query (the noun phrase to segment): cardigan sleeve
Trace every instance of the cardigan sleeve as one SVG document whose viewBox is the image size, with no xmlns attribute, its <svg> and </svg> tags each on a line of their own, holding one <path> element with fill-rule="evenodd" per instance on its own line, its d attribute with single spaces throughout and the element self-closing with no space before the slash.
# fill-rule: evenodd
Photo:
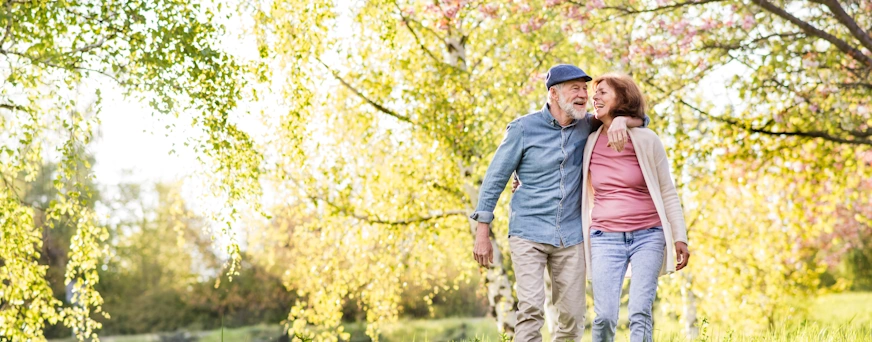
<svg viewBox="0 0 872 342">
<path fill-rule="evenodd" d="M 670 170 L 670 164 L 663 146 L 659 138 L 655 138 L 656 142 L 654 145 L 654 152 L 656 163 L 656 173 L 659 180 L 661 194 L 667 218 L 670 224 L 674 241 L 688 243 L 687 239 L 686 224 L 682 208 L 672 177 Z"/>
</svg>

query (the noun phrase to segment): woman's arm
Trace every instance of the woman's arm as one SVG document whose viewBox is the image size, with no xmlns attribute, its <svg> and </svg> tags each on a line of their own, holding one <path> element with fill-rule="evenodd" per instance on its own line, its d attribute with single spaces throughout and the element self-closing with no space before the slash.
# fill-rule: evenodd
<svg viewBox="0 0 872 342">
<path fill-rule="evenodd" d="M 667 218 L 671 226 L 673 234 L 673 238 L 675 242 L 687 242 L 686 225 L 681 204 L 673 180 L 670 170 L 670 163 L 662 143 L 658 138 L 654 147 L 654 154 L 656 162 L 656 171 L 660 186 L 661 198 L 663 202 Z"/>
<path fill-rule="evenodd" d="M 687 266 L 690 255 L 687 245 L 687 238 L 686 225 L 681 205 L 670 171 L 670 164 L 661 141 L 657 137 L 654 152 L 656 163 L 656 171 L 660 188 L 661 198 L 671 230 L 672 235 L 675 246 L 676 260 L 676 271 L 682 269 Z"/>
<path fill-rule="evenodd" d="M 650 123 L 650 119 L 646 114 L 644 119 L 635 118 L 626 116 L 621 116 L 614 118 L 611 125 L 606 133 L 609 139 L 608 146 L 613 148 L 616 152 L 621 152 L 629 139 L 628 128 L 641 127 L 646 127 Z M 588 121 L 591 128 L 591 133 L 595 132 L 602 126 L 602 122 L 593 115 L 588 113 L 585 118 Z"/>
</svg>

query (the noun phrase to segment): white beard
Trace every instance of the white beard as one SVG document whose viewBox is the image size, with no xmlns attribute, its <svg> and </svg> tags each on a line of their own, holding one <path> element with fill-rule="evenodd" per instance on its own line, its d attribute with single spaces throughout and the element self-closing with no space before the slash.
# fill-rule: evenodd
<svg viewBox="0 0 872 342">
<path fill-rule="evenodd" d="M 583 119 L 585 116 L 585 112 L 582 110 L 577 110 L 574 106 L 574 104 L 570 102 L 565 100 L 562 95 L 558 94 L 558 106 L 565 112 L 575 119 Z"/>
</svg>

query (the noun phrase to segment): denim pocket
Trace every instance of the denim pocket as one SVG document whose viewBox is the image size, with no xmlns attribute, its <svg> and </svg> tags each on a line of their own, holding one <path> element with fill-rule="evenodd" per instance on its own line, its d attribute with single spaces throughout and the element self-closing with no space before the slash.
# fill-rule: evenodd
<svg viewBox="0 0 872 342">
<path fill-rule="evenodd" d="M 582 164 L 584 152 L 585 145 L 587 141 L 587 138 L 584 138 L 573 145 L 571 149 L 571 157 L 569 159 L 570 164 L 574 166 L 579 166 Z"/>
</svg>

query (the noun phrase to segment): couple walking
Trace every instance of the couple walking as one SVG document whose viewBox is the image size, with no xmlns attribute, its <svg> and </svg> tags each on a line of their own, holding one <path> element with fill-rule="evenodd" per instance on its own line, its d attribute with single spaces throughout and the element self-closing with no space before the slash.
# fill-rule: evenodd
<svg viewBox="0 0 872 342">
<path fill-rule="evenodd" d="M 508 125 L 506 135 L 487 170 L 476 210 L 471 216 L 478 224 L 473 255 L 484 266 L 492 263 L 493 253 L 488 236 L 495 206 L 511 175 L 516 174 L 509 223 L 509 239 L 518 299 L 516 341 L 541 341 L 540 330 L 544 323 L 545 270 L 551 279 L 553 304 L 558 314 L 553 332 L 555 341 L 579 341 L 584 329 L 586 278 L 591 281 L 596 315 L 592 325 L 593 341 L 613 341 L 617 323 L 622 285 L 628 266 L 632 264 L 629 299 L 631 341 L 653 341 L 652 307 L 656 294 L 658 276 L 685 268 L 689 257 L 685 223 L 664 147 L 656 134 L 646 128 L 645 101 L 637 84 L 626 74 L 606 74 L 594 80 L 578 67 L 564 64 L 552 67 L 546 76 L 547 102 L 541 110 L 518 118 Z M 595 116 L 586 112 L 589 81 L 595 88 L 593 97 Z"/>
</svg>

